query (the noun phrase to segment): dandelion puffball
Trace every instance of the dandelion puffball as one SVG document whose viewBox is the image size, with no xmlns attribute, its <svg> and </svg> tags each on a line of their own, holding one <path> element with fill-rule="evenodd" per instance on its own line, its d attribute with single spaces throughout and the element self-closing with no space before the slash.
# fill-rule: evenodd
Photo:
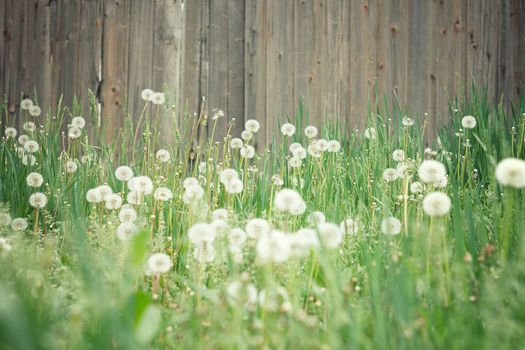
<svg viewBox="0 0 525 350">
<path fill-rule="evenodd" d="M 162 201 L 164 202 L 167 201 L 171 200 L 173 196 L 171 190 L 165 187 L 160 187 L 155 190 L 154 195 L 155 200 Z"/>
<path fill-rule="evenodd" d="M 475 117 L 469 115 L 462 117 L 461 123 L 462 127 L 468 129 L 472 129 L 476 127 L 477 123 Z"/>
<path fill-rule="evenodd" d="M 32 140 L 28 140 L 24 145 L 24 150 L 29 153 L 34 153 L 38 151 L 39 149 L 39 145 L 36 141 Z"/>
<path fill-rule="evenodd" d="M 30 115 L 34 117 L 36 117 L 40 116 L 41 112 L 41 108 L 39 106 L 33 105 L 28 110 Z"/>
<path fill-rule="evenodd" d="M 399 178 L 399 174 L 397 170 L 398 169 L 388 168 L 383 171 L 383 177 L 387 182 L 391 182 L 396 180 Z"/>
<path fill-rule="evenodd" d="M 122 197 L 118 194 L 113 193 L 113 194 L 108 195 L 105 200 L 105 207 L 110 210 L 112 210 L 119 209 L 122 205 Z"/>
<path fill-rule="evenodd" d="M 154 93 L 154 91 L 150 89 L 146 88 L 147 89 L 143 89 L 141 93 L 141 98 L 145 101 L 147 102 L 151 101 Z"/>
<path fill-rule="evenodd" d="M 238 138 L 233 138 L 230 142 L 230 147 L 233 149 L 239 149 L 243 147 L 244 143 L 242 139 Z"/>
<path fill-rule="evenodd" d="M 32 100 L 26 98 L 21 101 L 20 106 L 22 110 L 29 110 L 33 105 L 33 104 Z"/>
<path fill-rule="evenodd" d="M 421 163 L 418 169 L 418 175 L 421 180 L 425 183 L 437 184 L 441 183 L 446 176 L 446 169 L 443 163 L 435 160 L 426 160 Z"/>
<path fill-rule="evenodd" d="M 259 131 L 260 127 L 260 125 L 258 121 L 254 119 L 250 119 L 245 122 L 245 129 L 253 133 L 257 133 Z"/>
<path fill-rule="evenodd" d="M 295 134 L 296 130 L 295 126 L 293 124 L 289 123 L 286 123 L 281 126 L 281 133 L 285 136 L 291 136 Z"/>
<path fill-rule="evenodd" d="M 117 228 L 117 237 L 122 241 L 129 241 L 134 236 L 138 233 L 138 229 L 134 223 L 128 222 L 122 222 Z"/>
<path fill-rule="evenodd" d="M 102 201 L 102 197 L 99 191 L 95 188 L 93 189 L 89 189 L 86 194 L 86 200 L 91 203 L 98 203 Z"/>
<path fill-rule="evenodd" d="M 163 163 L 168 162 L 170 159 L 170 152 L 164 149 L 161 149 L 157 151 L 156 156 L 157 160 L 158 160 Z"/>
<path fill-rule="evenodd" d="M 17 130 L 15 128 L 11 127 L 7 127 L 4 132 L 6 137 L 9 138 L 15 138 L 17 134 Z"/>
<path fill-rule="evenodd" d="M 167 254 L 161 253 L 155 253 L 149 257 L 147 263 L 149 271 L 155 275 L 167 273 L 171 269 L 172 265 L 171 258 Z"/>
<path fill-rule="evenodd" d="M 296 191 L 292 189 L 283 189 L 276 193 L 274 200 L 274 206 L 275 210 L 288 213 L 292 215 L 299 215 L 303 214 L 306 209 L 306 205 L 300 194 Z"/>
<path fill-rule="evenodd" d="M 253 158 L 255 155 L 255 148 L 249 145 L 245 145 L 240 149 L 240 153 L 242 157 L 249 159 Z"/>
<path fill-rule="evenodd" d="M 36 172 L 32 172 L 26 177 L 26 181 L 27 185 L 31 187 L 36 188 L 40 187 L 43 183 L 44 180 L 42 175 Z"/>
<path fill-rule="evenodd" d="M 75 161 L 69 160 L 71 161 L 67 161 L 64 166 L 67 173 L 74 173 L 77 171 L 78 167 L 77 163 Z"/>
<path fill-rule="evenodd" d="M 123 223 L 128 222 L 126 223 L 131 223 L 135 222 L 137 218 L 137 214 L 135 210 L 131 207 L 129 205 L 127 206 L 122 208 L 119 213 L 119 220 Z"/>
<path fill-rule="evenodd" d="M 115 175 L 118 180 L 123 181 L 129 181 L 134 175 L 133 170 L 128 166 L 119 166 L 115 171 Z"/>
<path fill-rule="evenodd" d="M 31 206 L 35 208 L 40 209 L 45 207 L 47 203 L 47 198 L 45 194 L 40 192 L 37 192 L 32 194 L 29 198 L 29 202 Z"/>
<path fill-rule="evenodd" d="M 317 136 L 318 132 L 318 130 L 315 126 L 311 126 L 311 125 L 305 128 L 304 132 L 307 138 L 311 139 Z"/>
<path fill-rule="evenodd" d="M 342 241 L 343 235 L 341 231 L 338 226 L 332 223 L 320 223 L 317 227 L 318 232 L 320 240 L 325 247 L 333 249 L 340 245 Z"/>
<path fill-rule="evenodd" d="M 377 138 L 377 133 L 375 129 L 376 128 L 370 127 L 366 129 L 365 128 L 364 135 L 366 139 L 372 140 Z"/>
<path fill-rule="evenodd" d="M 405 152 L 403 150 L 399 149 L 395 150 L 394 150 L 392 154 L 393 160 L 398 162 L 403 161 L 404 161 L 405 157 Z"/>
<path fill-rule="evenodd" d="M 213 242 L 216 238 L 217 234 L 213 226 L 209 224 L 203 223 L 197 223 L 192 225 L 188 231 L 188 238 L 190 242 L 196 246 L 200 246 L 204 244 L 208 244 Z"/>
<path fill-rule="evenodd" d="M 248 221 L 245 228 L 248 237 L 250 238 L 257 239 L 263 236 L 263 235 L 267 235 L 270 231 L 271 227 L 268 221 L 264 219 L 260 218 L 253 218 Z"/>
<path fill-rule="evenodd" d="M 8 226 L 12 221 L 11 216 L 7 213 L 0 212 L 0 226 Z"/>
<path fill-rule="evenodd" d="M 448 195 L 444 193 L 440 192 L 434 192 L 427 194 L 423 200 L 423 209 L 427 215 L 432 216 L 442 216 L 446 215 L 450 211 L 451 205 L 451 201 Z"/>
<path fill-rule="evenodd" d="M 498 163 L 496 167 L 495 174 L 497 180 L 500 184 L 504 186 L 508 186 L 516 188 L 521 188 L 525 187 L 525 161 L 521 159 L 513 158 L 506 158 Z"/>
<path fill-rule="evenodd" d="M 381 229 L 382 233 L 390 235 L 396 235 L 400 233 L 401 229 L 401 225 L 400 220 L 394 217 L 388 217 L 383 219 L 381 225 Z"/>
<path fill-rule="evenodd" d="M 152 96 L 151 98 L 151 102 L 156 105 L 160 105 L 164 104 L 165 100 L 165 97 L 163 93 L 159 92 L 155 92 Z"/>
<path fill-rule="evenodd" d="M 16 218 L 12 220 L 11 224 L 11 228 L 16 231 L 23 231 L 27 229 L 28 225 L 27 220 L 23 218 Z"/>
<path fill-rule="evenodd" d="M 85 119 L 84 118 L 80 116 L 77 116 L 73 118 L 71 122 L 72 127 L 74 127 L 79 129 L 83 129 L 85 127 L 86 123 Z"/>
</svg>

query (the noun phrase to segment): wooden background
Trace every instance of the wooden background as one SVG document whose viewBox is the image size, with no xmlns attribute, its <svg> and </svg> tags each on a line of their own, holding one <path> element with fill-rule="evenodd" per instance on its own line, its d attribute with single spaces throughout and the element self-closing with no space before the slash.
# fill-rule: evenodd
<svg viewBox="0 0 525 350">
<path fill-rule="evenodd" d="M 262 124 L 260 139 L 264 139 L 276 130 L 277 121 L 296 113 L 299 98 L 303 97 L 311 122 L 318 125 L 323 117 L 339 118 L 352 127 L 362 125 L 367 113 L 368 101 L 375 102 L 374 90 L 392 97 L 394 90 L 402 105 L 408 105 L 413 115 L 428 113 L 433 124 L 446 117 L 448 96 L 454 96 L 462 84 L 475 80 L 479 84 L 488 84 L 490 98 L 498 98 L 503 94 L 506 103 L 516 99 L 525 78 L 525 0 L 520 0 L 235 0 L 0 0 L 0 26 L 2 33 L 0 44 L 0 95 L 8 95 L 10 113 L 16 112 L 21 95 L 31 95 L 34 87 L 44 110 L 56 108 L 58 97 L 63 94 L 65 103 L 70 104 L 74 95 L 78 96 L 86 108 L 88 88 L 95 92 L 101 105 L 101 122 L 109 128 L 108 135 L 123 122 L 124 110 L 137 117 L 144 105 L 139 96 L 143 88 L 162 89 L 164 83 L 177 94 L 178 112 L 199 112 L 201 96 L 206 96 L 206 109 L 222 108 L 228 117 L 221 122 L 220 129 L 225 131 L 227 120 L 234 118 L 238 121 L 235 132 L 240 132 L 244 119 L 257 118 Z M 172 134 L 167 127 L 164 131 L 168 138 Z"/>
</svg>

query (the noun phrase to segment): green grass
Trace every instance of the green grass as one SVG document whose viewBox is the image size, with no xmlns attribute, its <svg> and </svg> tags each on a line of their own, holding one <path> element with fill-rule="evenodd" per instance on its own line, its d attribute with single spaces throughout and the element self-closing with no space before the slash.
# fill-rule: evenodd
<svg viewBox="0 0 525 350">
<path fill-rule="evenodd" d="M 104 130 L 98 129 L 95 99 L 87 112 L 75 102 L 70 108 L 60 103 L 56 113 L 34 117 L 21 110 L 15 118 L 35 121 L 38 131 L 26 134 L 40 145 L 35 166 L 25 166 L 16 154 L 17 139 L 3 138 L 0 144 L 0 211 L 27 219 L 30 227 L 19 233 L 0 225 L 0 237 L 6 237 L 13 250 L 0 250 L 0 349 L 126 349 L 159 348 L 224 349 L 239 348 L 312 349 L 365 348 L 369 349 L 476 348 L 515 349 L 525 347 L 525 259 L 523 190 L 502 187 L 494 177 L 496 164 L 506 157 L 524 158 L 525 103 L 518 103 L 507 113 L 502 106 L 489 103 L 485 92 L 472 87 L 468 95 L 450 101 L 448 123 L 432 131 L 424 118 L 408 128 L 400 122 L 407 112 L 398 106 L 378 105 L 367 125 L 376 129 L 378 138 L 371 140 L 341 124 L 323 122 L 318 137 L 341 142 L 341 151 L 314 158 L 309 155 L 297 170 L 287 167 L 288 147 L 294 141 L 306 146 L 310 142 L 302 132 L 309 122 L 302 103 L 291 122 L 298 128 L 294 136 L 286 138 L 276 130 L 267 150 L 259 148 L 255 159 L 244 159 L 227 145 L 234 135 L 226 135 L 220 143 L 213 142 L 214 121 L 204 115 L 183 117 L 181 123 L 174 123 L 175 140 L 169 143 L 170 162 L 161 164 L 154 158 L 160 141 L 155 118 L 173 118 L 172 100 L 161 106 L 147 104 L 138 136 L 131 118 L 109 144 L 103 141 Z M 195 222 L 211 222 L 212 209 L 228 208 L 228 228 L 243 227 L 253 217 L 266 218 L 274 228 L 291 233 L 310 225 L 309 214 L 321 210 L 329 222 L 339 223 L 346 218 L 358 220 L 358 235 L 345 235 L 338 249 L 321 248 L 283 263 L 257 264 L 256 242 L 249 240 L 244 246 L 242 263 L 229 253 L 226 236 L 219 236 L 214 244 L 218 255 L 211 264 L 197 261 L 186 233 Z M 113 174 L 119 165 L 130 165 L 136 174 L 151 177 L 155 187 L 166 186 L 173 192 L 173 199 L 162 204 L 149 195 L 137 209 L 139 233 L 128 243 L 117 239 L 118 213 L 87 202 L 86 191 L 105 183 L 125 198 L 129 188 Z M 417 166 L 428 157 L 447 165 L 448 185 L 437 189 L 450 195 L 452 208 L 444 217 L 428 217 L 422 208 L 422 196 L 408 191 L 411 182 L 418 181 Z M 285 287 L 290 301 L 273 310 L 229 302 L 226 291 L 232 280 L 253 284 L 258 291 Z M 296 188 L 308 206 L 304 215 L 290 216 L 275 211 L 274 196 L 281 189 L 272 183 L 273 175 L 281 176 L 285 188 Z M 387 182 L 381 177 L 384 169 L 397 166 L 391 151 L 402 148 L 413 165 L 410 178 Z M 46 207 L 38 211 L 38 227 L 28 197 L 37 190 L 26 186 L 26 175 L 34 171 L 44 175 L 44 184 L 38 189 L 49 197 Z M 145 275 L 144 264 L 152 252 L 166 252 L 174 265 L 169 273 L 157 277 Z M 184 178 L 198 176 L 205 191 L 203 200 L 193 210 L 182 201 Z M 245 190 L 236 196 L 226 194 L 218 179 L 222 167 L 238 170 Z M 84 130 L 80 139 L 68 140 L 64 125 L 82 113 L 95 136 L 90 140 Z M 402 227 L 400 235 L 382 234 L 381 219 L 391 216 L 401 219 Z M 463 115 L 475 115 L 477 127 L 460 131 Z M 70 175 L 63 170 L 66 160 L 78 161 L 78 170 Z M 0 107 L 6 127 L 11 125 L 5 100 Z M 294 179 L 304 179 L 304 187 L 294 185 Z M 206 172 L 198 168 L 201 161 L 206 162 Z"/>
</svg>

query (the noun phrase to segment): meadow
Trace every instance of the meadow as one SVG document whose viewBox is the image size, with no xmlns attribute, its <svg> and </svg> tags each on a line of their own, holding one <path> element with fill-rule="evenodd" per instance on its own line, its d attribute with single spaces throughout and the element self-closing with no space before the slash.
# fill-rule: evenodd
<svg viewBox="0 0 525 350">
<path fill-rule="evenodd" d="M 178 118 L 172 95 L 145 89 L 142 94 L 144 106 L 142 115 L 129 118 L 108 144 L 99 128 L 96 102 L 86 111 L 77 104 L 61 105 L 52 114 L 38 107 L 38 98 L 23 99 L 15 115 L 10 114 L 5 99 L 0 106 L 3 121 L 0 157 L 0 349 L 342 349 L 516 349 L 525 347 L 525 211 L 523 188 L 525 184 L 525 100 L 510 109 L 488 102 L 485 92 L 472 88 L 466 95 L 450 100 L 448 123 L 430 130 L 430 116 L 414 116 L 398 105 L 373 105 L 365 128 L 355 131 L 328 119 L 320 125 L 310 125 L 308 114 L 300 104 L 296 115 L 281 119 L 271 141 L 264 147 L 255 143 L 260 122 L 248 119 L 241 134 L 218 135 L 215 126 L 224 113 L 218 110 Z M 169 142 L 159 138 L 158 119 L 170 119 L 177 137 Z"/>
</svg>

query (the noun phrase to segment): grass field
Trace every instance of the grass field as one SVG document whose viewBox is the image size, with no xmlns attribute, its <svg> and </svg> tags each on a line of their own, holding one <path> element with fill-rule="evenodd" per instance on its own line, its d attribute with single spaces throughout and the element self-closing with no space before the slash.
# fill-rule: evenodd
<svg viewBox="0 0 525 350">
<path fill-rule="evenodd" d="M 173 120 L 176 139 L 169 143 L 158 138 L 158 119 L 174 118 L 172 102 L 159 93 L 145 90 L 143 115 L 127 120 L 124 128 L 107 143 L 102 140 L 103 130 L 99 130 L 95 102 L 90 111 L 82 111 L 78 105 L 62 106 L 51 116 L 26 99 L 14 118 L 8 116 L 6 101 L 1 106 L 5 130 L 0 146 L 0 349 L 139 349 L 143 348 L 232 349 L 338 349 L 342 348 L 387 349 L 516 349 L 525 347 L 525 250 L 524 160 L 525 104 L 514 106 L 511 112 L 488 102 L 484 93 L 473 88 L 466 97 L 450 101 L 448 124 L 431 131 L 428 119 L 404 116 L 410 113 L 396 106 L 375 106 L 364 130 L 349 130 L 335 123 L 311 126 L 301 104 L 297 115 L 283 119 L 267 149 L 253 148 L 258 121 L 247 121 L 242 135 L 216 136 L 215 122 L 224 117 L 220 111 Z"/>
</svg>

